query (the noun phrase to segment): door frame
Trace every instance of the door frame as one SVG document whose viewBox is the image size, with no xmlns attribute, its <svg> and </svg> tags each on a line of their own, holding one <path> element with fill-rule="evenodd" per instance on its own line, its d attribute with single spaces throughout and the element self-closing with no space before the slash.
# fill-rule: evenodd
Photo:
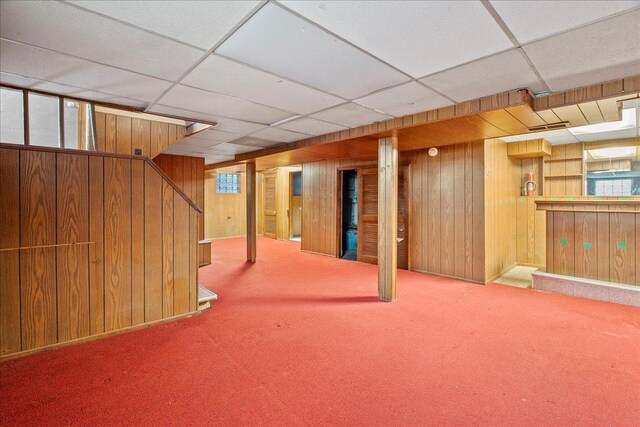
<svg viewBox="0 0 640 427">
<path fill-rule="evenodd" d="M 288 240 L 290 240 L 294 237 L 293 234 L 293 229 L 292 225 L 293 217 L 293 212 L 292 208 L 293 202 L 293 175 L 299 173 L 302 181 L 302 170 L 296 170 L 294 171 L 289 171 L 289 185 L 288 206 L 287 213 L 289 226 L 288 229 Z M 302 239 L 302 230 L 303 208 L 303 204 L 301 201 L 300 212 L 300 239 Z M 303 195 L 298 197 L 303 198 Z"/>
<path fill-rule="evenodd" d="M 277 239 L 278 218 L 277 211 L 277 171 L 271 171 L 269 172 L 263 173 L 263 232 L 263 236 L 268 238 Z M 265 201 L 266 195 L 266 179 L 272 177 L 275 181 L 274 196 L 275 210 L 267 210 Z M 275 219 L 276 228 L 275 230 L 275 234 L 267 233 L 266 228 L 266 216 L 273 216 Z"/>
</svg>

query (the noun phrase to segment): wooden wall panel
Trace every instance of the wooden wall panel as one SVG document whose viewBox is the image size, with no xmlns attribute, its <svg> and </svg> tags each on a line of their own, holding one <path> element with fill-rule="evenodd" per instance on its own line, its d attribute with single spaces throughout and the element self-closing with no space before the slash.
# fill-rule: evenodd
<svg viewBox="0 0 640 427">
<path fill-rule="evenodd" d="M 151 122 L 151 153 L 150 157 L 153 158 L 162 152 L 168 145 L 168 124 L 159 122 Z"/>
<path fill-rule="evenodd" d="M 609 256 L 610 260 L 610 281 L 618 283 L 635 284 L 637 264 L 636 266 L 635 241 L 636 234 L 635 225 L 635 215 L 627 213 L 612 213 L 610 215 L 610 252 Z"/>
<path fill-rule="evenodd" d="M 0 149 L 0 225 L 5 230 L 0 236 L 0 358 L 56 344 L 89 337 L 197 310 L 197 240 L 198 212 L 155 167 L 148 159 L 116 154 L 99 154 L 38 147 L 2 145 Z M 166 198 L 171 197 L 171 210 L 175 201 L 176 217 L 164 212 Z M 168 300 L 173 307 L 163 316 L 163 304 Z M 171 274 L 165 282 L 163 266 L 170 268 Z"/>
<path fill-rule="evenodd" d="M 173 315 L 174 311 L 174 242 L 173 238 L 174 230 L 174 189 L 165 181 L 163 181 L 162 188 L 162 263 L 163 285 L 163 317 L 169 317 Z"/>
<path fill-rule="evenodd" d="M 145 164 L 145 213 L 150 213 L 145 218 L 145 322 L 160 320 L 163 316 L 163 296 L 162 243 L 163 223 L 162 219 L 163 205 L 163 180 L 153 169 L 150 165 Z"/>
<path fill-rule="evenodd" d="M 104 164 L 105 184 L 105 226 L 105 331 L 117 330 L 131 325 L 131 225 L 131 159 L 105 158 Z"/>
<path fill-rule="evenodd" d="M 145 176 L 144 171 L 145 165 L 143 160 L 131 160 L 131 263 L 132 273 L 131 275 L 132 325 L 136 325 L 144 323 L 145 319 L 145 213 L 145 200 L 144 196 L 145 186 Z"/>
<path fill-rule="evenodd" d="M 132 119 L 131 127 L 132 129 L 131 140 L 132 150 L 132 154 L 135 154 L 135 149 L 139 149 L 142 151 L 142 155 L 149 157 L 151 154 L 151 134 L 150 132 L 151 122 L 147 120 L 139 119 Z"/>
<path fill-rule="evenodd" d="M 246 177 L 244 173 L 240 175 L 240 194 L 218 194 L 216 191 L 216 173 L 207 172 L 205 176 L 205 204 L 204 208 L 205 224 L 205 238 L 222 238 L 246 236 Z"/>
<path fill-rule="evenodd" d="M 575 272 L 576 276 L 594 279 L 598 279 L 598 251 L 599 247 L 597 243 L 597 224 L 597 212 L 575 212 L 575 243 L 576 247 L 575 256 Z"/>
<path fill-rule="evenodd" d="M 56 275 L 55 247 L 42 247 L 43 245 L 56 245 L 56 154 L 50 152 L 20 151 L 20 247 L 35 247 L 21 251 L 20 260 L 21 312 L 22 345 L 23 349 L 31 349 L 57 343 Z"/>
<path fill-rule="evenodd" d="M 90 307 L 90 331 L 91 335 L 99 334 L 104 332 L 104 210 L 104 158 L 90 155 L 89 160 L 89 240 L 94 243 L 89 245 L 90 272 L 89 283 Z"/>
<path fill-rule="evenodd" d="M 88 157 L 84 155 L 66 154 L 57 154 L 57 244 L 79 243 L 74 246 L 60 246 L 56 248 L 57 274 L 57 310 L 58 342 L 66 341 L 84 337 L 90 335 L 89 294 L 89 288 L 87 284 L 89 280 L 89 210 L 89 168 Z"/>
<path fill-rule="evenodd" d="M 3 230 L 0 234 L 0 356 L 2 356 L 20 351 L 21 347 L 20 308 L 20 280 L 19 271 L 20 267 L 18 246 L 20 248 L 20 165 L 19 150 L 0 149 L 0 230 Z"/>
<path fill-rule="evenodd" d="M 133 154 L 132 147 L 132 120 L 130 117 L 122 116 L 116 116 L 116 152 L 122 154 Z"/>
</svg>

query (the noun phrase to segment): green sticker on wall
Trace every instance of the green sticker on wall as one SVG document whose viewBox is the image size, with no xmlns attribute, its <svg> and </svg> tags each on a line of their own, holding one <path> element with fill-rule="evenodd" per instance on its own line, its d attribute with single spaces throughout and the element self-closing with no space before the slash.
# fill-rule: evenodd
<svg viewBox="0 0 640 427">
<path fill-rule="evenodd" d="M 583 244 L 583 248 L 586 250 L 590 250 L 592 247 L 592 243 L 588 242 L 584 242 Z"/>
<path fill-rule="evenodd" d="M 620 241 L 621 242 L 617 242 L 617 248 L 620 249 L 626 249 L 628 247 L 626 242 Z"/>
<path fill-rule="evenodd" d="M 560 245 L 562 246 L 566 246 L 568 243 L 567 239 L 560 239 Z"/>
</svg>

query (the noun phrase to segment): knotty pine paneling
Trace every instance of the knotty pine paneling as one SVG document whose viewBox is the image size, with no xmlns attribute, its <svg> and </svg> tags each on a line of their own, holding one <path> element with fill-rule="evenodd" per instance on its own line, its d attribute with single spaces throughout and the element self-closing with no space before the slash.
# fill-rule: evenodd
<svg viewBox="0 0 640 427">
<path fill-rule="evenodd" d="M 0 235 L 0 333 L 0 357 L 119 329 L 197 310 L 197 242 L 198 212 L 146 159 L 130 156 L 76 152 L 54 149 L 20 146 L 10 147 L 0 146 L 0 224 L 5 231 Z M 163 316 L 164 295 L 169 296 L 172 309 Z M 163 266 L 171 264 L 171 277 L 163 276 Z M 169 198 L 174 213 L 164 213 Z"/>
</svg>

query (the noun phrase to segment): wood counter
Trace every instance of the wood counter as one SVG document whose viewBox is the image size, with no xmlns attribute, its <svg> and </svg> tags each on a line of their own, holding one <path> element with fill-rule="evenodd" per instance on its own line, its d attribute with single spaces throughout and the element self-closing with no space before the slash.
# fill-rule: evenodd
<svg viewBox="0 0 640 427">
<path fill-rule="evenodd" d="M 640 286 L 640 198 L 547 198 L 536 200 L 537 209 L 546 211 L 546 271 L 551 273 Z"/>
</svg>

